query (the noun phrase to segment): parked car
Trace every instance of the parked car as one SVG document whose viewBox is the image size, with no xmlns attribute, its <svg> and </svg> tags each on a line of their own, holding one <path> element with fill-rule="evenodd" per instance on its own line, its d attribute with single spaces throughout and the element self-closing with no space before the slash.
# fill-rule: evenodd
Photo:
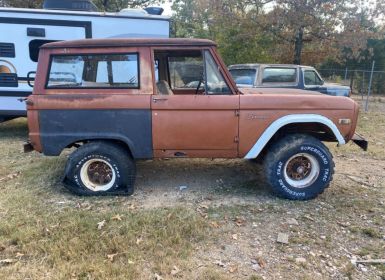
<svg viewBox="0 0 385 280">
<path fill-rule="evenodd" d="M 92 39 L 51 43 L 42 46 L 33 94 L 27 100 L 30 143 L 24 144 L 26 152 L 33 149 L 48 156 L 58 156 L 65 148 L 78 147 L 69 157 L 65 170 L 65 184 L 70 190 L 83 195 L 132 194 L 136 174 L 135 161 L 154 158 L 226 158 L 263 159 L 267 180 L 278 195 L 289 199 L 304 200 L 314 198 L 328 187 L 334 171 L 333 157 L 322 141 L 337 142 L 340 146 L 352 140 L 366 150 L 367 141 L 355 134 L 359 107 L 355 101 L 345 97 L 335 97 L 294 89 L 238 89 L 217 51 L 215 43 L 209 40 L 187 39 Z"/>
<path fill-rule="evenodd" d="M 91 0 L 70 0 L 64 1 L 44 0 L 44 9 L 0 8 L 0 122 L 27 115 L 25 103 L 18 101 L 32 94 L 32 88 L 27 81 L 32 80 L 36 70 L 40 46 L 49 42 L 90 38 L 169 38 L 170 17 L 161 15 L 162 8 L 127 9 L 114 13 L 98 12 Z"/>
<path fill-rule="evenodd" d="M 336 96 L 350 96 L 351 92 L 350 87 L 332 83 L 326 83 L 322 78 L 315 68 L 309 66 L 277 64 L 239 64 L 229 66 L 229 70 L 233 77 L 238 87 L 267 87 L 294 88 L 303 89 L 320 92 L 326 94 Z"/>
</svg>

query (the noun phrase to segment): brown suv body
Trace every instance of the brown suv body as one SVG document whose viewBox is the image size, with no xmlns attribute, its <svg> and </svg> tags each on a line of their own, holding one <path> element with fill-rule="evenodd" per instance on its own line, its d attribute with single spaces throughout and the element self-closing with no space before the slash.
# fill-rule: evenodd
<svg viewBox="0 0 385 280">
<path fill-rule="evenodd" d="M 299 133 L 311 135 L 323 141 L 335 141 L 343 145 L 353 138 L 358 116 L 358 105 L 350 98 L 329 96 L 300 90 L 279 88 L 271 89 L 260 88 L 250 89 L 238 89 L 231 76 L 216 50 L 216 45 L 212 41 L 191 39 L 108 39 L 104 40 L 84 40 L 53 43 L 45 45 L 41 49 L 33 94 L 27 100 L 28 109 L 29 137 L 34 150 L 50 156 L 59 155 L 65 148 L 92 141 L 107 140 L 125 146 L 134 159 L 185 157 L 216 158 L 254 158 L 264 154 L 265 150 L 281 137 L 293 133 Z M 52 67 L 62 67 L 70 63 L 75 63 L 79 57 L 92 55 L 120 57 L 126 55 L 137 61 L 136 81 L 114 87 L 110 79 L 113 72 L 110 68 L 108 78 L 111 84 L 97 82 L 98 78 L 85 82 L 84 71 L 82 81 L 73 86 L 60 86 L 64 76 L 72 76 L 67 73 L 53 72 Z M 184 86 L 175 86 L 175 80 L 180 81 L 185 72 L 201 62 L 204 70 L 202 81 L 191 81 Z M 172 87 L 163 91 L 159 88 L 160 79 Z M 51 78 L 52 75 L 62 75 L 60 79 Z M 63 63 L 66 57 L 70 57 L 69 62 Z M 102 70 L 94 75 L 102 75 Z M 105 61 L 99 60 L 101 66 Z M 210 83 L 210 79 L 218 84 Z"/>
</svg>

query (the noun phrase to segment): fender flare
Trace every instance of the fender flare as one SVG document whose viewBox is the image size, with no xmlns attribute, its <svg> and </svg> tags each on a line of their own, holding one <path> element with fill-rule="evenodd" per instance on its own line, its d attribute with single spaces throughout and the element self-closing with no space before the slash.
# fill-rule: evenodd
<svg viewBox="0 0 385 280">
<path fill-rule="evenodd" d="M 258 140 L 244 158 L 247 159 L 253 159 L 257 157 L 266 145 L 279 129 L 286 125 L 296 123 L 320 123 L 325 125 L 330 128 L 337 140 L 340 146 L 346 144 L 346 142 L 335 124 L 329 119 L 324 116 L 316 114 L 292 114 L 280 118 L 276 120 L 266 129 Z"/>
</svg>

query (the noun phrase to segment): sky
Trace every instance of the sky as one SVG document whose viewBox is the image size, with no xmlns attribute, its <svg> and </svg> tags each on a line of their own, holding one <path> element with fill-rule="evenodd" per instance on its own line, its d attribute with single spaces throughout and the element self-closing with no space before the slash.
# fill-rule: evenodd
<svg viewBox="0 0 385 280">
<path fill-rule="evenodd" d="M 170 1 L 166 1 L 166 2 L 160 5 L 164 10 L 163 14 L 161 15 L 171 16 L 172 14 L 171 5 L 172 7 L 172 2 Z"/>
</svg>

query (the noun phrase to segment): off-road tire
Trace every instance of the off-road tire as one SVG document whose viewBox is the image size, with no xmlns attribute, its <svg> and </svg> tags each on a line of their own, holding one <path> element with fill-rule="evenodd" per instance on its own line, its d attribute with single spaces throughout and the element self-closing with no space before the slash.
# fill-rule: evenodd
<svg viewBox="0 0 385 280">
<path fill-rule="evenodd" d="M 332 155 L 326 146 L 320 141 L 312 136 L 300 134 L 293 134 L 284 137 L 272 145 L 268 151 L 264 161 L 264 165 L 267 182 L 269 183 L 273 191 L 280 197 L 293 200 L 307 200 L 315 198 L 325 190 L 331 182 L 334 171 L 334 164 Z M 309 166 L 317 166 L 318 174 L 314 173 L 312 180 L 302 186 L 295 186 L 297 180 L 290 178 L 288 170 L 291 162 L 297 158 L 310 159 L 314 163 Z M 299 169 L 292 168 L 291 169 L 297 170 Z"/>
<path fill-rule="evenodd" d="M 79 195 L 93 196 L 102 195 L 130 195 L 133 193 L 136 173 L 136 169 L 134 161 L 126 149 L 118 145 L 101 141 L 96 142 L 91 142 L 83 145 L 76 150 L 69 156 L 65 170 L 65 173 L 63 181 L 66 188 Z M 87 187 L 83 176 L 85 165 L 89 165 L 91 161 L 105 163 L 114 175 L 109 185 L 112 185 L 105 190 L 93 190 Z"/>
</svg>

